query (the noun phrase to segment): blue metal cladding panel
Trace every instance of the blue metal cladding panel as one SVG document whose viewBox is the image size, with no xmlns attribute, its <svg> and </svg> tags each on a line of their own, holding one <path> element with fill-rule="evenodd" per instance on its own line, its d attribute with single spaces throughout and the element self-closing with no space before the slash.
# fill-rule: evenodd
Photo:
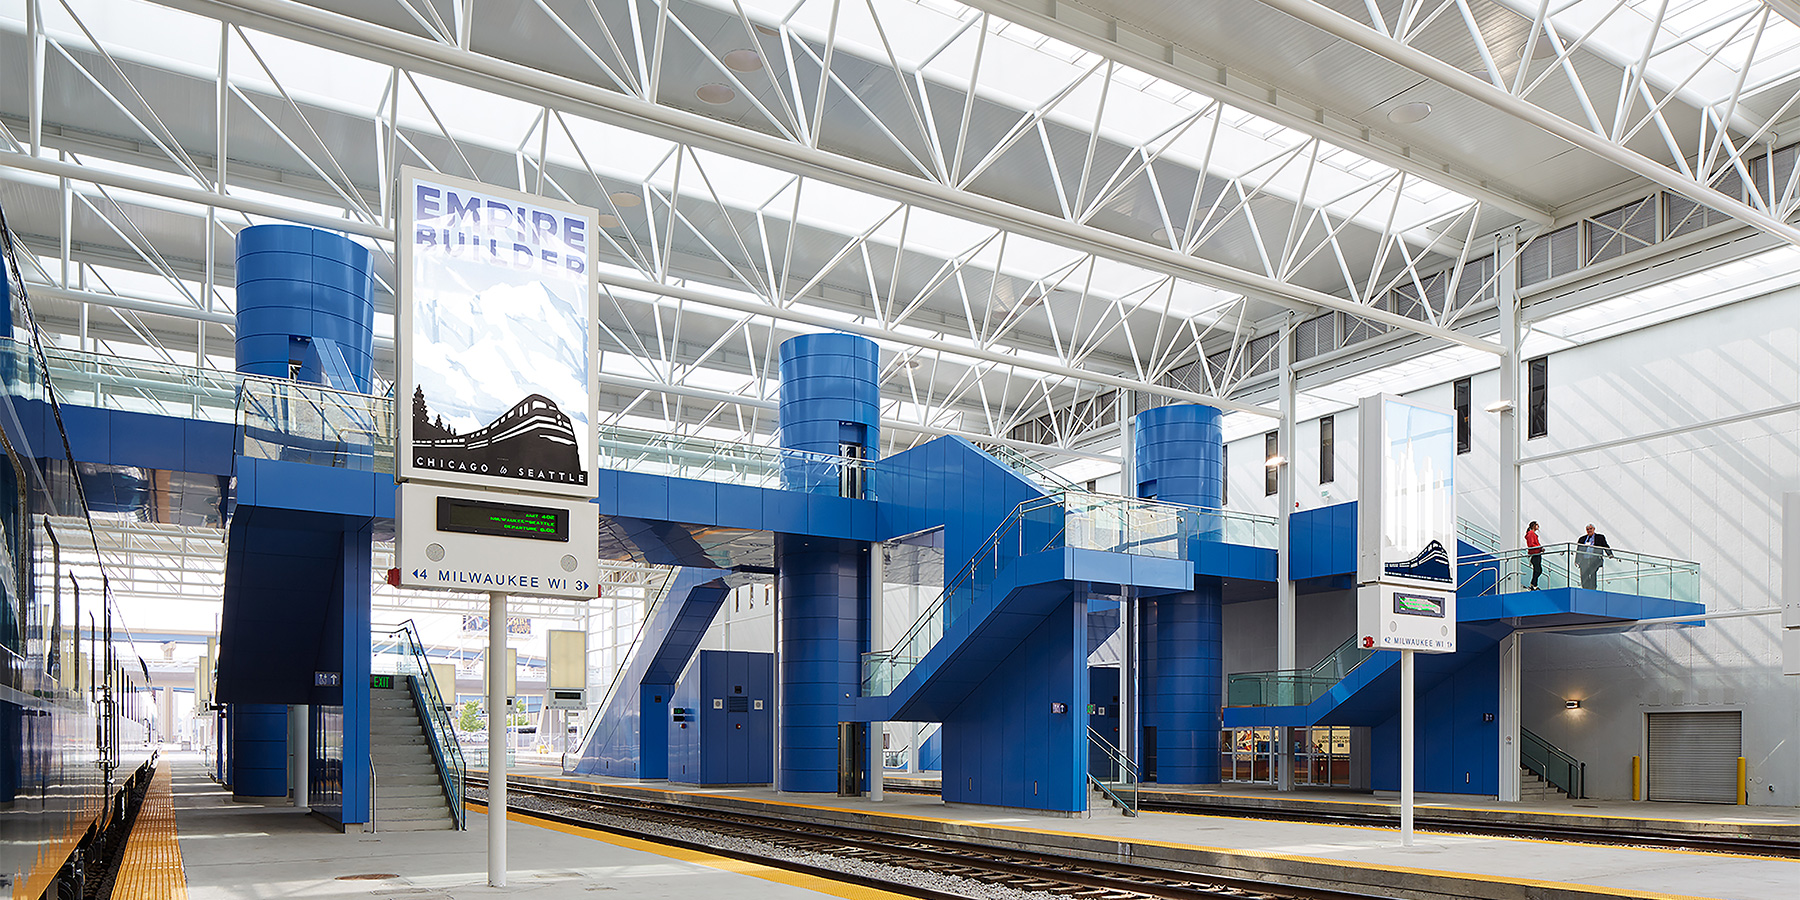
<svg viewBox="0 0 1800 900">
<path fill-rule="evenodd" d="M 317 337 L 338 342 L 358 390 L 369 391 L 373 343 L 374 286 L 369 250 L 344 236 L 304 226 L 271 224 L 248 227 L 239 233 L 237 247 L 237 294 L 238 314 L 237 363 L 239 371 L 271 377 L 287 378 L 291 359 L 303 360 L 302 378 L 319 381 L 319 366 L 303 344 Z"/>
<path fill-rule="evenodd" d="M 342 821 L 347 824 L 369 821 L 370 803 L 369 784 L 371 767 L 370 728 L 370 681 L 372 653 L 372 526 L 366 522 L 359 528 L 347 528 L 342 533 L 338 584 L 334 599 L 341 604 L 343 624 L 341 637 L 343 690 L 344 752 Z"/>
<path fill-rule="evenodd" d="M 1221 587 L 1218 577 L 1196 577 L 1196 590 L 1144 599 L 1140 621 L 1142 724 L 1156 727 L 1157 782 L 1170 784 L 1212 783 L 1218 781 L 1218 733 L 1220 718 L 1222 667 L 1221 644 Z"/>
<path fill-rule="evenodd" d="M 879 348 L 873 341 L 857 336 L 834 333 L 801 335 L 783 342 L 779 350 L 780 444 L 784 448 L 836 455 L 844 435 L 843 422 L 859 427 L 869 458 L 875 458 L 879 442 Z"/>
<path fill-rule="evenodd" d="M 1120 668 L 1110 667 L 1089 667 L 1089 727 L 1100 735 L 1115 748 L 1120 746 L 1119 696 L 1120 692 Z M 1108 754 L 1097 743 L 1090 747 L 1089 758 L 1090 772 L 1105 773 L 1111 768 Z M 1099 601 L 1090 600 L 1090 606 Z M 1090 612 L 1090 625 L 1094 617 Z"/>
<path fill-rule="evenodd" d="M 1043 497 L 1041 489 L 961 437 L 940 437 L 882 461 L 881 501 L 876 512 L 877 534 L 887 538 L 943 526 L 946 573 L 958 573 L 1020 503 Z"/>
<path fill-rule="evenodd" d="M 1086 664 L 1086 599 L 1071 596 L 1024 639 L 997 670 L 943 721 L 943 797 L 944 801 L 1070 812 L 1086 810 L 1087 796 L 1089 674 Z M 1054 703 L 1065 704 L 1065 712 L 1054 712 Z"/>
<path fill-rule="evenodd" d="M 866 544 L 777 534 L 776 555 L 779 571 L 780 659 L 782 668 L 780 733 L 781 751 L 778 790 L 804 792 L 835 792 L 837 788 L 837 725 L 852 715 L 849 711 L 860 691 L 860 653 L 865 649 L 864 630 Z"/>
<path fill-rule="evenodd" d="M 713 785 L 738 784 L 766 784 L 773 781 L 774 655 L 767 652 L 702 650 L 676 690 L 677 705 L 689 711 L 689 721 L 669 724 L 670 754 L 669 781 Z"/>
<path fill-rule="evenodd" d="M 275 704 L 243 703 L 233 705 L 233 726 L 230 733 L 233 775 L 232 788 L 234 797 L 243 798 L 285 797 L 288 793 L 287 728 L 287 706 Z"/>
<path fill-rule="evenodd" d="M 1349 502 L 1295 512 L 1290 521 L 1292 559 L 1290 563 L 1291 578 L 1298 580 L 1356 572 L 1356 502 Z"/>
<path fill-rule="evenodd" d="M 1422 792 L 1491 795 L 1497 794 L 1498 734 L 1498 647 L 1490 646 L 1478 653 L 1456 654 L 1460 666 L 1420 686 L 1416 708 L 1415 789 Z M 1371 786 L 1376 790 L 1396 790 L 1399 784 L 1399 720 L 1396 713 L 1371 728 Z M 1483 721 L 1488 713 L 1496 713 L 1496 722 Z"/>
<path fill-rule="evenodd" d="M 1146 484 L 1154 481 L 1157 500 L 1209 508 L 1221 507 L 1224 479 L 1220 412 L 1212 407 L 1190 404 L 1176 404 L 1155 408 L 1138 414 L 1136 422 L 1135 458 L 1138 495 L 1143 497 Z"/>
</svg>

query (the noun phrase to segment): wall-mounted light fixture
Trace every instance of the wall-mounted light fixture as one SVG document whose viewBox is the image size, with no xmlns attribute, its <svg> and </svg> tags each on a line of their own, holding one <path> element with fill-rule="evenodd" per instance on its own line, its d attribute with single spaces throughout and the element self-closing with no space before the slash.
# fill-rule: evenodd
<svg viewBox="0 0 1800 900">
<path fill-rule="evenodd" d="M 1578 709 L 1582 707 L 1582 701 L 1579 699 L 1567 699 L 1565 702 L 1565 709 Z"/>
<path fill-rule="evenodd" d="M 1275 455 L 1267 458 L 1265 462 L 1265 467 L 1269 469 L 1276 469 L 1286 465 L 1287 459 L 1283 456 L 1279 455 Z"/>
<path fill-rule="evenodd" d="M 1501 399 L 1488 404 L 1483 408 L 1490 413 L 1500 413 L 1510 411 L 1514 409 L 1514 402 L 1510 399 Z"/>
</svg>

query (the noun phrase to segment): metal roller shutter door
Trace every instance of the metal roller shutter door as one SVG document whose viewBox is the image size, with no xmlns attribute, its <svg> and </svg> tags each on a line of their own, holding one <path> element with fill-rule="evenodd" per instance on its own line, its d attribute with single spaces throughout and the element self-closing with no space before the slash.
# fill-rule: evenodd
<svg viewBox="0 0 1800 900">
<path fill-rule="evenodd" d="M 1648 715 L 1648 796 L 1649 800 L 1737 803 L 1737 760 L 1741 753 L 1741 712 L 1655 713 Z"/>
</svg>

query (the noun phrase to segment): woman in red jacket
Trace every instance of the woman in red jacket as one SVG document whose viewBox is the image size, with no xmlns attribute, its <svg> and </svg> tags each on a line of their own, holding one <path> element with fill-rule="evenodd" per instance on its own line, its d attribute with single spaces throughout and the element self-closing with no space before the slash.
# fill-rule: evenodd
<svg viewBox="0 0 1800 900">
<path fill-rule="evenodd" d="M 1532 570 L 1532 579 L 1528 590 L 1537 590 L 1542 570 L 1542 548 L 1541 541 L 1537 534 L 1539 523 L 1533 520 L 1528 525 L 1525 535 L 1525 539 Z"/>
</svg>

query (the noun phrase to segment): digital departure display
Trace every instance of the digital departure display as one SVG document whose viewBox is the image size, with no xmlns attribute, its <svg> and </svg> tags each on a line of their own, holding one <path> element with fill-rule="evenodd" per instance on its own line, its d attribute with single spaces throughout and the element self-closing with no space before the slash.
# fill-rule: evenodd
<svg viewBox="0 0 1800 900">
<path fill-rule="evenodd" d="M 568 510 L 479 501 L 439 496 L 438 501 L 437 528 L 441 531 L 565 542 L 569 540 Z"/>
<path fill-rule="evenodd" d="M 1445 618 L 1445 603 L 1441 597 L 1423 594 L 1395 591 L 1392 596 L 1393 612 L 1397 615 L 1417 616 L 1435 618 Z"/>
</svg>

